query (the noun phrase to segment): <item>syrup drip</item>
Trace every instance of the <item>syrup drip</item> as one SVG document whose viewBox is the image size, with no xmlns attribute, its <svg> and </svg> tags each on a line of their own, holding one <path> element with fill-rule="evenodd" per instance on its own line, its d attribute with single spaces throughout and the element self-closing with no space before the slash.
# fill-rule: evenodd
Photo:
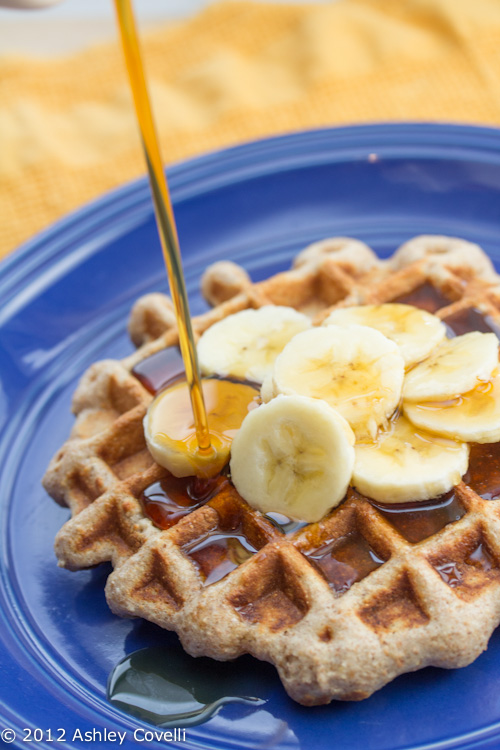
<svg viewBox="0 0 500 750">
<path fill-rule="evenodd" d="M 451 315 L 444 318 L 443 321 L 454 334 L 458 336 L 467 333 L 477 331 L 485 333 L 495 333 L 500 339 L 500 328 L 491 316 L 485 315 L 479 310 L 475 308 L 468 308 L 459 311 Z"/>
<path fill-rule="evenodd" d="M 362 579 L 385 562 L 370 546 L 361 534 L 355 531 L 337 539 L 330 541 L 318 548 L 305 553 L 308 559 L 313 562 L 327 580 L 330 586 L 338 593 L 344 593 L 356 582 Z"/>
<path fill-rule="evenodd" d="M 500 497 L 500 443 L 492 444 L 474 444 L 471 446 L 468 471 L 463 478 L 464 483 L 470 487 L 479 495 L 486 500 L 494 500 Z"/>
<path fill-rule="evenodd" d="M 225 475 L 219 475 L 211 479 L 200 479 L 196 477 L 177 478 L 170 476 L 147 487 L 144 491 L 141 500 L 145 513 L 159 529 L 167 529 L 173 526 L 183 517 L 213 498 L 229 481 Z"/>
<path fill-rule="evenodd" d="M 141 361 L 132 369 L 132 373 L 150 393 L 154 395 L 169 385 L 173 384 L 179 380 L 185 378 L 184 366 L 180 350 L 176 347 L 172 346 L 161 350 Z"/>
<path fill-rule="evenodd" d="M 443 495 L 426 502 L 415 502 L 392 504 L 381 504 L 369 499 L 370 502 L 399 533 L 411 543 L 417 543 L 433 535 L 450 523 L 457 521 L 465 514 L 465 510 L 459 502 L 453 490 Z"/>
<path fill-rule="evenodd" d="M 203 723 L 216 714 L 222 705 L 230 702 L 261 706 L 267 701 L 255 696 L 268 693 L 269 669 L 264 665 L 257 670 L 252 670 L 246 665 L 216 662 L 211 659 L 190 657 L 179 649 L 170 649 L 151 647 L 137 651 L 121 660 L 115 667 L 108 680 L 107 697 L 112 704 L 131 715 L 160 727 L 188 727 Z M 185 741 L 180 734 L 178 740 Z"/>
<path fill-rule="evenodd" d="M 451 300 L 444 296 L 441 291 L 429 282 L 426 282 L 408 293 L 391 300 L 391 302 L 405 304 L 420 308 L 432 313 L 450 304 Z"/>
</svg>

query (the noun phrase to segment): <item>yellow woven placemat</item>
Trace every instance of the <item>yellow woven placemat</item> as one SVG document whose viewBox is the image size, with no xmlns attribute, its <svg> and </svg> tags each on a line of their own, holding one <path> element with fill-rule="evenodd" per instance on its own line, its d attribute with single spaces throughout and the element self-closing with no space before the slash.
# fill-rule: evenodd
<svg viewBox="0 0 500 750">
<path fill-rule="evenodd" d="M 333 124 L 395 120 L 441 120 L 496 124 L 500 122 L 500 2 L 496 0 L 343 0 L 334 4 L 277 5 L 245 1 L 216 3 L 194 18 L 144 35 L 143 48 L 166 163 L 216 148 L 267 135 Z M 64 59 L 42 60 L 7 57 L 0 59 L 0 257 L 49 223 L 107 190 L 145 172 L 121 55 L 116 40 Z"/>
</svg>

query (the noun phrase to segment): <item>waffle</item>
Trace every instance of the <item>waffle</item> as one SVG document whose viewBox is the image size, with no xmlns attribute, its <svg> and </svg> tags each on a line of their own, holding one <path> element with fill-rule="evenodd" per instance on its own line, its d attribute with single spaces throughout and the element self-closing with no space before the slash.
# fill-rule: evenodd
<svg viewBox="0 0 500 750">
<path fill-rule="evenodd" d="M 155 464 L 146 447 L 141 423 L 154 391 L 181 369 L 175 320 L 170 299 L 157 293 L 141 298 L 132 309 L 129 331 L 138 350 L 124 360 L 94 363 L 83 377 L 72 401 L 76 419 L 71 436 L 51 461 L 43 485 L 56 501 L 69 507 L 72 516 L 57 534 L 55 548 L 60 565 L 74 571 L 111 560 L 113 570 L 105 586 L 108 604 L 117 615 L 144 618 L 177 633 L 187 653 L 225 660 L 247 653 L 275 665 L 288 695 L 305 706 L 365 698 L 398 675 L 430 665 L 449 668 L 468 665 L 483 651 L 500 618 L 500 445 L 472 446 L 468 473 L 457 487 L 431 509 L 427 502 L 401 508 L 378 505 L 350 489 L 342 504 L 317 524 L 295 524 L 275 515 L 265 516 L 248 506 L 225 476 L 220 478 L 201 503 L 185 499 L 177 514 L 169 516 L 170 528 L 159 528 L 145 511 L 145 497 L 172 480 L 166 470 Z M 388 260 L 382 261 L 363 243 L 347 238 L 332 238 L 312 245 L 297 256 L 291 269 L 254 285 L 244 270 L 230 262 L 215 263 L 203 275 L 202 292 L 213 308 L 192 321 L 196 338 L 214 322 L 242 309 L 282 303 L 307 313 L 319 324 L 334 307 L 395 301 L 417 305 L 437 314 L 457 334 L 471 330 L 500 331 L 500 280 L 480 247 L 456 238 L 421 236 L 400 247 Z"/>
</svg>

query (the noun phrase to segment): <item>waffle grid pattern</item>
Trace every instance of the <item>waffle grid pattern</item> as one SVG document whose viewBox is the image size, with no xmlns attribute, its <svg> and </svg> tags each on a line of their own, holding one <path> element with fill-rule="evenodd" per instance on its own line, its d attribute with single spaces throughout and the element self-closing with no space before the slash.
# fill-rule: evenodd
<svg viewBox="0 0 500 750">
<path fill-rule="evenodd" d="M 143 360 L 178 341 L 170 300 L 155 293 L 139 300 L 132 312 L 129 330 L 138 350 L 125 360 L 95 363 L 83 377 L 74 397 L 75 425 L 71 436 L 51 462 L 43 483 L 54 499 L 70 508 L 72 516 L 56 537 L 56 552 L 60 565 L 75 570 L 111 560 L 114 569 L 105 588 L 111 610 L 123 616 L 139 616 L 178 633 L 188 653 L 229 660 L 245 652 L 274 663 L 289 695 L 304 705 L 324 704 L 333 699 L 356 700 L 366 697 L 399 674 L 426 666 L 456 667 L 466 665 L 479 655 L 500 620 L 500 500 L 485 500 L 462 482 L 454 491 L 463 516 L 417 543 L 410 543 L 381 510 L 351 489 L 341 506 L 324 519 L 287 535 L 267 517 L 250 508 L 227 480 L 214 497 L 163 532 L 146 516 L 141 501 L 142 492 L 169 473 L 154 463 L 145 445 L 142 421 L 152 396 L 131 371 Z M 318 324 L 335 306 L 401 301 L 424 305 L 446 321 L 472 309 L 495 324 L 500 316 L 499 279 L 481 249 L 464 241 L 438 237 L 419 237 L 405 244 L 388 261 L 380 262 L 367 246 L 347 238 L 336 238 L 312 245 L 295 258 L 294 268 L 253 286 L 243 270 L 231 263 L 216 264 L 205 273 L 201 289 L 214 308 L 193 321 L 196 337 L 218 320 L 238 310 L 270 304 L 287 304 L 310 314 Z M 243 539 L 253 554 L 213 584 L 208 573 L 215 563 L 196 554 L 197 545 L 214 535 Z M 343 587 L 330 583 L 322 564 L 322 551 L 351 542 L 362 570 L 358 580 Z"/>
</svg>

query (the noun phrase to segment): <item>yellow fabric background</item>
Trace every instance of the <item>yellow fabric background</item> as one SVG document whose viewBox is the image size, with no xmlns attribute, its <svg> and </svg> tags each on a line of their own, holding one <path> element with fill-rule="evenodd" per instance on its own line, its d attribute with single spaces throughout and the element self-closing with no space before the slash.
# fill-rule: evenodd
<svg viewBox="0 0 500 750">
<path fill-rule="evenodd" d="M 143 47 L 165 163 L 242 141 L 305 128 L 346 123 L 397 120 L 440 120 L 500 124 L 500 2 L 496 0 L 342 0 L 331 5 L 275 5 L 244 1 L 217 3 L 193 19 L 156 30 L 143 37 Z M 120 50 L 116 40 L 65 59 L 40 61 L 9 57 L 0 59 L 0 257 L 52 221 L 107 190 L 145 172 Z"/>
</svg>

